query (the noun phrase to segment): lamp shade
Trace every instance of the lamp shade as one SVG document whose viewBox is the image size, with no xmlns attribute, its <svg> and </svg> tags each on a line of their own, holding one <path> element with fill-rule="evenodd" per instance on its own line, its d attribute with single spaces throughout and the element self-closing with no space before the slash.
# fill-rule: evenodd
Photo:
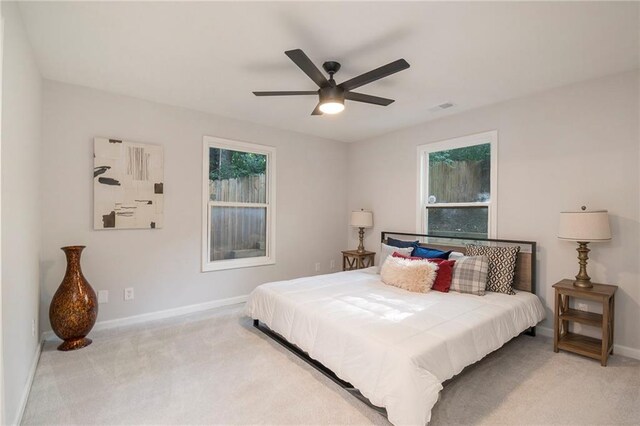
<svg viewBox="0 0 640 426">
<path fill-rule="evenodd" d="M 601 211 L 589 211 L 567 212 L 561 212 L 559 225 L 558 238 L 566 240 L 582 242 L 591 242 L 606 241 L 611 239 L 611 235 L 607 210 Z"/>
<path fill-rule="evenodd" d="M 359 211 L 353 211 L 351 214 L 351 226 L 356 227 L 369 228 L 373 227 L 373 215 L 371 211 L 366 211 L 363 210 Z"/>
</svg>

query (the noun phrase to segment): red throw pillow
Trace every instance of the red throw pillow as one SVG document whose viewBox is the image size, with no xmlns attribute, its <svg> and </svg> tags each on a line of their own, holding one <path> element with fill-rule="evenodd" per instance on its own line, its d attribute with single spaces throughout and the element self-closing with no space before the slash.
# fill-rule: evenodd
<svg viewBox="0 0 640 426">
<path fill-rule="evenodd" d="M 409 256 L 396 252 L 391 255 L 394 257 L 415 260 L 420 260 L 422 261 L 427 260 L 438 265 L 439 267 L 436 278 L 431 288 L 431 289 L 442 292 L 449 292 L 452 281 L 453 267 L 455 263 L 455 260 L 448 260 L 436 258 L 431 258 L 427 259 L 413 256 Z"/>
<path fill-rule="evenodd" d="M 452 281 L 453 267 L 455 263 L 455 260 L 435 259 L 428 259 L 429 263 L 430 262 L 436 263 L 439 267 L 436 278 L 432 286 L 432 289 L 437 291 L 444 292 L 449 292 Z"/>
<path fill-rule="evenodd" d="M 414 260 L 426 260 L 426 259 L 419 257 L 410 256 L 402 254 L 397 252 L 393 252 L 392 257 L 407 259 Z"/>
</svg>

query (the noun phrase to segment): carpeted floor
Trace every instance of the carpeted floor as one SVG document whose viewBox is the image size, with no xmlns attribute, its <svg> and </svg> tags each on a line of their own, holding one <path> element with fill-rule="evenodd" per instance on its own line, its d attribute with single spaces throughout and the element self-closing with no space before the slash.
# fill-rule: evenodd
<svg viewBox="0 0 640 426">
<path fill-rule="evenodd" d="M 301 360 L 253 328 L 250 319 L 242 317 L 242 305 L 131 327 L 94 332 L 92 345 L 79 351 L 64 353 L 54 350 L 58 342 L 46 342 L 23 419 L 23 424 L 266 424 L 290 425 L 389 424 L 385 418 L 365 405 Z M 567 353 L 554 354 L 549 338 L 520 336 L 447 383 L 432 413 L 432 425 L 487 424 L 640 424 L 640 362 L 614 355 L 605 369 L 598 362 Z"/>
</svg>

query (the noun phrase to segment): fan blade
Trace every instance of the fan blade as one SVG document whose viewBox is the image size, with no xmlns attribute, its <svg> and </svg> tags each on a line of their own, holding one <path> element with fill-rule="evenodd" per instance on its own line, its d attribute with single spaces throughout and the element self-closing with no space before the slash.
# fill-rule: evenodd
<svg viewBox="0 0 640 426">
<path fill-rule="evenodd" d="M 354 101 L 377 105 L 386 106 L 394 102 L 394 100 L 370 95 L 353 92 L 345 92 L 345 99 L 349 100 Z"/>
<path fill-rule="evenodd" d="M 407 61 L 403 59 L 398 60 L 353 78 L 338 85 L 345 90 L 351 90 L 388 76 L 408 68 L 410 67 Z"/>
<path fill-rule="evenodd" d="M 306 74 L 320 87 L 324 87 L 329 85 L 328 81 L 321 71 L 317 68 L 304 52 L 300 49 L 293 50 L 287 51 L 284 53 Z"/>
<path fill-rule="evenodd" d="M 318 103 L 318 104 L 311 114 L 312 115 L 323 115 L 323 113 L 320 109 L 320 103 Z"/>
<path fill-rule="evenodd" d="M 253 92 L 254 95 L 259 96 L 280 96 L 301 95 L 316 95 L 319 93 L 316 91 L 262 91 L 260 92 Z"/>
</svg>

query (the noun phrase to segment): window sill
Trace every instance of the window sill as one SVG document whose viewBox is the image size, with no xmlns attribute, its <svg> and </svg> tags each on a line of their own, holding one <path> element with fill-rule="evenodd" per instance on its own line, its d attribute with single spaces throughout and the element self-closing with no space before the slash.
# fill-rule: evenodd
<svg viewBox="0 0 640 426">
<path fill-rule="evenodd" d="M 233 259 L 216 261 L 212 262 L 207 262 L 202 265 L 202 272 L 208 272 L 224 270 L 245 268 L 250 267 L 273 265 L 275 264 L 275 259 L 268 257 L 261 257 L 259 258 Z"/>
</svg>

